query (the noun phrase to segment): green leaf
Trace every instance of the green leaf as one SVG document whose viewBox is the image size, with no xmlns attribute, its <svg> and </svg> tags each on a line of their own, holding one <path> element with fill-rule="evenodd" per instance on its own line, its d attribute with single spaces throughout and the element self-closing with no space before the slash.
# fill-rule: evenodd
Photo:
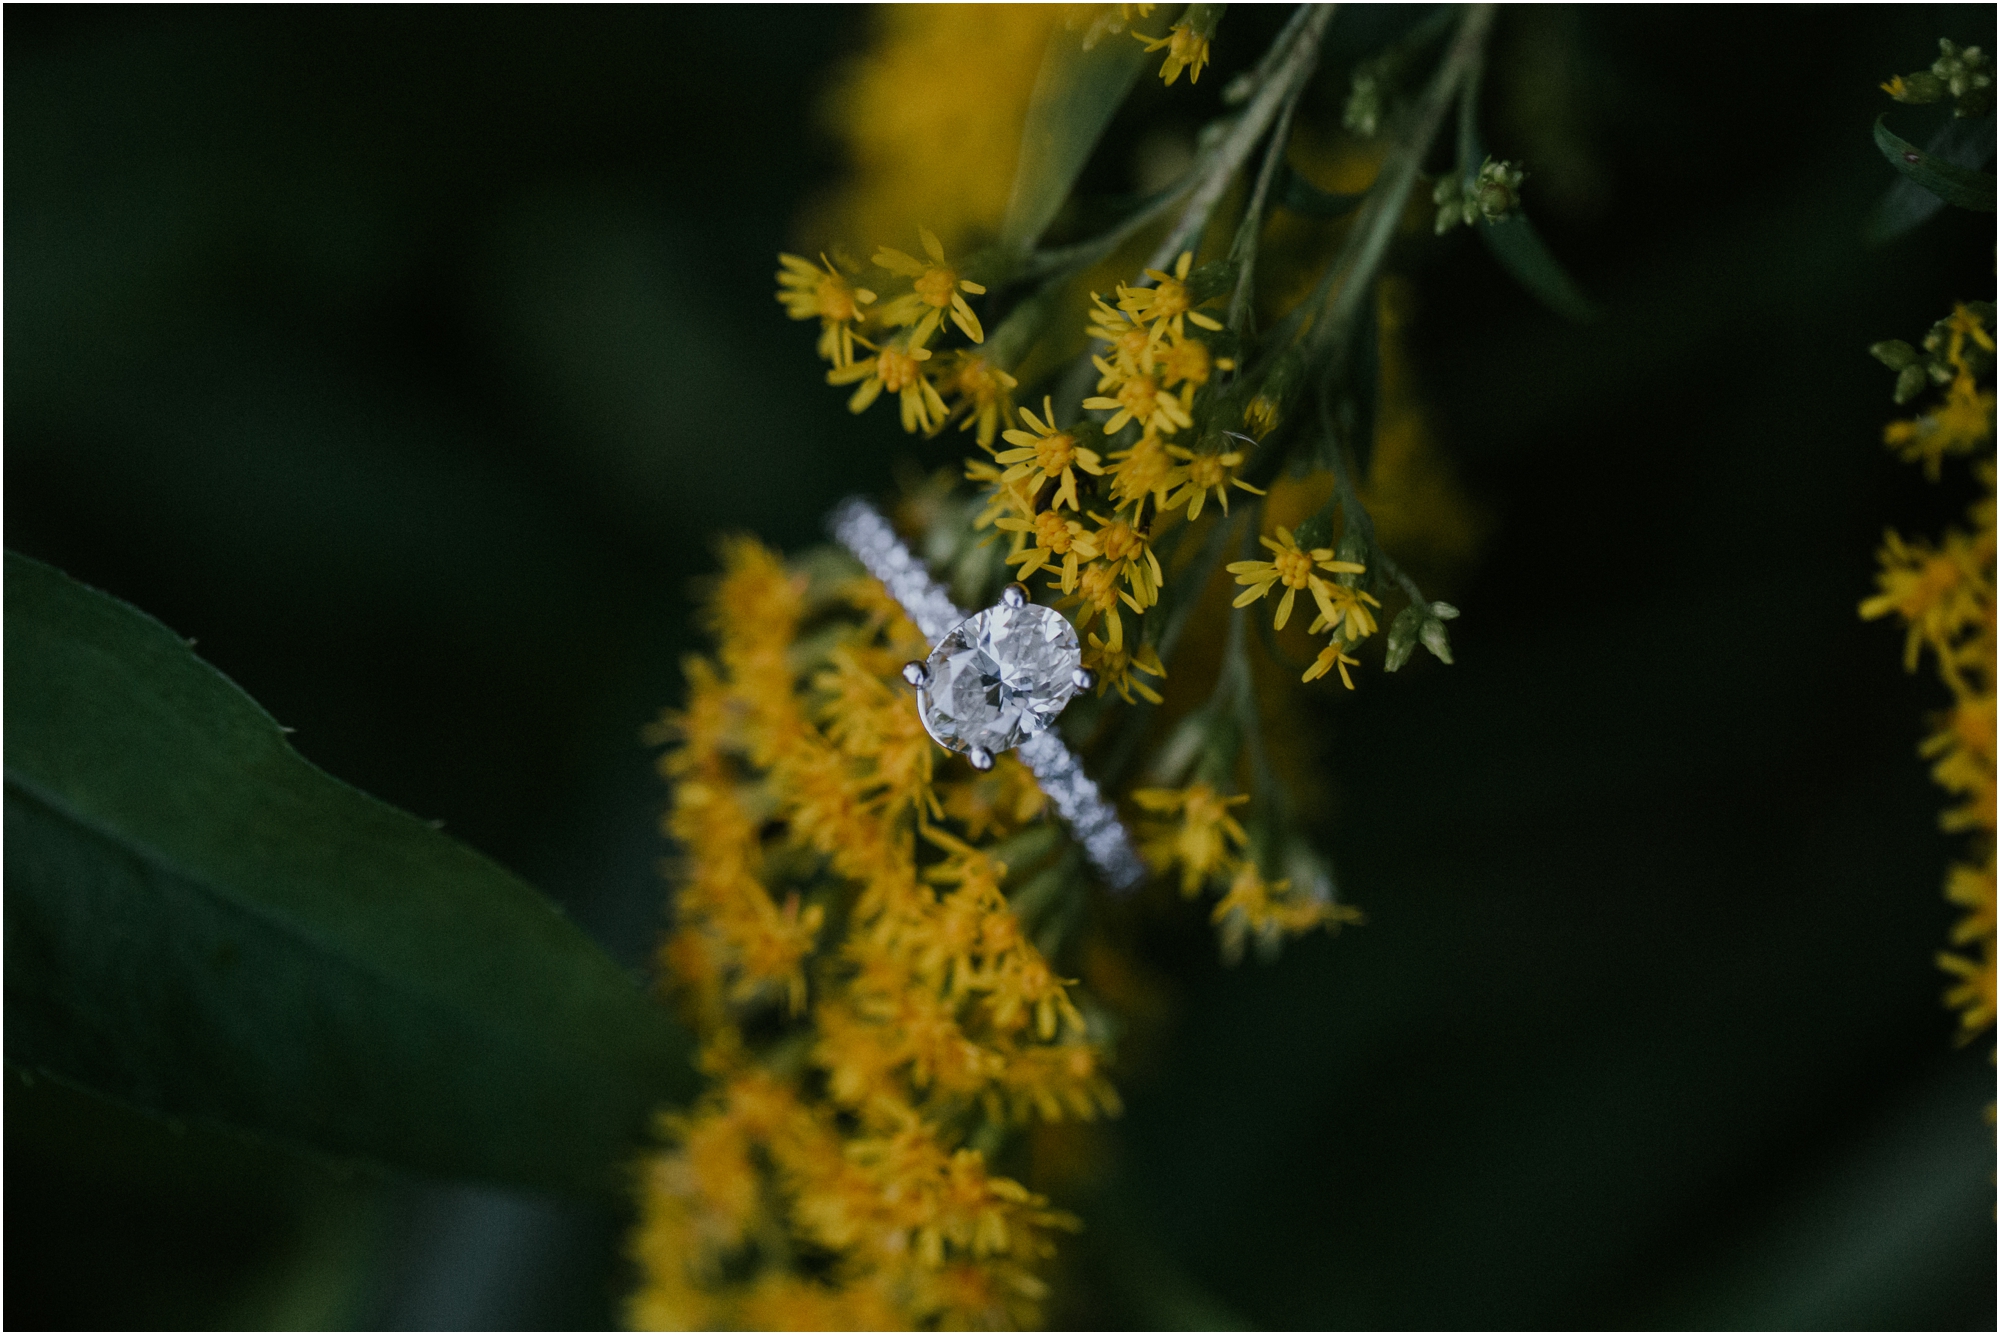
<svg viewBox="0 0 2000 1335">
<path fill-rule="evenodd" d="M 1507 272 L 1528 291 L 1557 314 L 1584 324 L 1597 318 L 1596 307 L 1549 251 L 1527 218 L 1519 215 L 1505 221 L 1483 225 L 1477 228 L 1490 252 Z"/>
<path fill-rule="evenodd" d="M 1343 217 L 1357 209 L 1366 198 L 1366 193 L 1340 194 L 1322 190 L 1305 179 L 1287 164 L 1283 167 L 1280 183 L 1275 191 L 1277 204 L 1291 211 L 1312 217 L 1329 219 Z"/>
<path fill-rule="evenodd" d="M 1419 632 L 1426 619 L 1424 608 L 1418 604 L 1412 604 L 1399 613 L 1392 623 L 1387 634 L 1385 670 L 1391 672 L 1397 671 L 1407 662 L 1417 643 Z"/>
<path fill-rule="evenodd" d="M 1147 64 L 1156 58 L 1127 32 L 1102 33 L 1088 50 L 1083 47 L 1087 33 L 1059 24 L 1053 31 L 1033 92 L 1024 128 L 1020 156 L 1000 236 L 1001 248 L 1014 256 L 1027 256 L 1063 205 L 1103 131 Z"/>
<path fill-rule="evenodd" d="M 1996 208 L 1995 176 L 1951 163 L 1940 156 L 1917 148 L 1887 129 L 1885 116 L 1878 116 L 1873 131 L 1875 143 L 1887 161 L 1912 182 L 1947 202 L 1972 211 L 1994 212 Z"/>
<path fill-rule="evenodd" d="M 6 1048 L 8 1061 L 175 1117 L 208 1119 L 318 1149 L 431 1174 L 471 1176 L 572 1193 L 614 1191 L 656 1105 L 688 1097 L 694 1083 L 685 1040 L 663 1010 L 539 893 L 470 849 L 323 773 L 296 754 L 268 714 L 159 622 L 42 564 L 8 553 L 5 572 Z"/>
<path fill-rule="evenodd" d="M 1895 179 L 1870 214 L 1863 230 L 1864 239 L 1876 245 L 1887 242 L 1928 220 L 1944 208 L 1944 200 L 1901 175 Z M 1995 119 L 1991 114 L 1975 120 L 1949 116 L 1926 146 L 1924 151 L 1933 158 L 1968 169 L 1979 169 L 1993 154 Z"/>
</svg>

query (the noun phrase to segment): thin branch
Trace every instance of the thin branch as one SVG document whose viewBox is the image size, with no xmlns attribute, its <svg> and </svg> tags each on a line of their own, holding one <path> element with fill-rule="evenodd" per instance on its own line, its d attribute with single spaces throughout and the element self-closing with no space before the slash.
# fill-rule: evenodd
<svg viewBox="0 0 2000 1335">
<path fill-rule="evenodd" d="M 1238 275 L 1225 322 L 1229 329 L 1242 335 L 1253 294 L 1253 277 L 1268 195 L 1278 169 L 1282 165 L 1289 141 L 1292 120 L 1306 84 L 1301 81 L 1286 102 L 1267 146 L 1265 158 L 1231 252 L 1231 258 L 1238 263 Z"/>
<path fill-rule="evenodd" d="M 1493 4 L 1470 6 L 1449 50 L 1401 138 L 1400 151 L 1391 151 L 1356 224 L 1354 256 L 1325 310 L 1308 335 L 1308 364 L 1339 364 L 1362 298 L 1372 290 L 1372 278 L 1383 260 L 1423 161 L 1453 96 L 1480 59 L 1494 16 Z"/>
<path fill-rule="evenodd" d="M 1281 108 L 1308 79 L 1317 64 L 1321 42 L 1337 6 L 1330 4 L 1306 6 L 1289 47 L 1265 77 L 1242 115 L 1211 152 L 1200 181 L 1177 222 L 1144 267 L 1164 271 L 1198 237 L 1234 177 Z"/>
</svg>

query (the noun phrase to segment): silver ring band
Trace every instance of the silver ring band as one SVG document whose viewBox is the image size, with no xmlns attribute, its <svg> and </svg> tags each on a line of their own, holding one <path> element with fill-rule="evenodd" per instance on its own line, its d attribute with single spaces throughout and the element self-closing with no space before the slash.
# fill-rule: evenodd
<svg viewBox="0 0 2000 1335">
<path fill-rule="evenodd" d="M 1095 868 L 1114 891 L 1129 891 L 1145 877 L 1145 869 L 1120 818 L 1053 726 L 1022 742 L 1016 749 Z M 968 617 L 873 505 L 857 495 L 840 502 L 827 517 L 827 530 L 883 585 L 933 647 Z"/>
</svg>

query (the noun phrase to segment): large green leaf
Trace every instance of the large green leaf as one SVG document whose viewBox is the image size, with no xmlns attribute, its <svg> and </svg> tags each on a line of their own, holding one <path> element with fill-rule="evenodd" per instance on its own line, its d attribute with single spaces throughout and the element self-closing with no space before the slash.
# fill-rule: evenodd
<svg viewBox="0 0 2000 1335">
<path fill-rule="evenodd" d="M 312 767 L 252 700 L 157 621 L 48 567 L 11 553 L 6 556 L 5 929 L 7 1060 L 174 1117 L 211 1119 L 320 1150 L 429 1173 L 472 1176 L 562 1191 L 611 1191 L 654 1106 L 687 1095 L 693 1082 L 684 1039 L 660 1007 L 539 893 L 473 851 Z"/>
<path fill-rule="evenodd" d="M 1000 247 L 1012 256 L 1026 255 L 1061 208 L 1102 133 L 1144 68 L 1159 61 L 1127 32 L 1100 33 L 1086 50 L 1089 29 L 1058 24 L 1054 29 L 1032 94 L 1008 207 L 1001 228 Z"/>
<path fill-rule="evenodd" d="M 1887 129 L 1884 116 L 1878 116 L 1873 131 L 1875 143 L 1885 159 L 1908 179 L 1948 203 L 1974 211 L 1994 212 L 1996 208 L 1995 176 L 1952 163 L 1936 154 L 1919 149 Z"/>
</svg>

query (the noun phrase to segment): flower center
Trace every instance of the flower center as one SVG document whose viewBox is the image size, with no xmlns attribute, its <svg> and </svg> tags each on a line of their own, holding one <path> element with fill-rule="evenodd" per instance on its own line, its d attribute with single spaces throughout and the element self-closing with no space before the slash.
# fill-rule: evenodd
<svg viewBox="0 0 2000 1335">
<path fill-rule="evenodd" d="M 1135 554 L 1143 547 L 1143 541 L 1129 523 L 1118 519 L 1100 531 L 1099 540 L 1104 556 L 1115 564 Z"/>
<path fill-rule="evenodd" d="M 825 319 L 836 322 L 851 321 L 857 317 L 858 309 L 852 288 L 842 279 L 830 274 L 821 279 L 815 291 L 815 298 L 820 312 Z"/>
<path fill-rule="evenodd" d="M 1147 318 L 1154 320 L 1170 319 L 1186 312 L 1190 307 L 1186 285 L 1177 280 L 1170 279 L 1159 284 L 1147 313 Z"/>
<path fill-rule="evenodd" d="M 928 269 L 916 279 L 913 285 L 915 293 L 926 303 L 938 308 L 943 308 L 950 305 L 957 280 L 954 270 L 933 267 Z"/>
<path fill-rule="evenodd" d="M 1042 438 L 1036 446 L 1038 464 L 1046 476 L 1058 476 L 1068 469 L 1073 461 L 1075 450 L 1074 439 L 1067 431 Z"/>
<path fill-rule="evenodd" d="M 1151 378 L 1138 378 L 1128 381 L 1119 389 L 1117 397 L 1122 407 L 1143 423 L 1151 418 L 1155 410 L 1158 394 L 1157 388 Z"/>
<path fill-rule="evenodd" d="M 1117 567 L 1109 565 L 1094 564 L 1085 569 L 1079 582 L 1079 593 L 1085 602 L 1102 610 L 1110 610 L 1117 602 Z"/>
<path fill-rule="evenodd" d="M 1036 516 L 1036 538 L 1038 546 L 1058 554 L 1065 554 L 1071 549 L 1073 538 L 1066 521 L 1053 511 L 1044 511 Z"/>
<path fill-rule="evenodd" d="M 1197 488 L 1204 490 L 1221 486 L 1226 482 L 1226 470 L 1218 454 L 1199 455 L 1188 465 L 1190 479 Z"/>
<path fill-rule="evenodd" d="M 898 392 L 916 382 L 919 375 L 919 361 L 907 353 L 891 348 L 884 348 L 878 356 L 877 370 L 886 391 Z"/>
<path fill-rule="evenodd" d="M 1307 552 L 1298 549 L 1276 553 L 1273 563 L 1282 582 L 1289 588 L 1297 589 L 1306 587 L 1314 562 Z"/>
</svg>

